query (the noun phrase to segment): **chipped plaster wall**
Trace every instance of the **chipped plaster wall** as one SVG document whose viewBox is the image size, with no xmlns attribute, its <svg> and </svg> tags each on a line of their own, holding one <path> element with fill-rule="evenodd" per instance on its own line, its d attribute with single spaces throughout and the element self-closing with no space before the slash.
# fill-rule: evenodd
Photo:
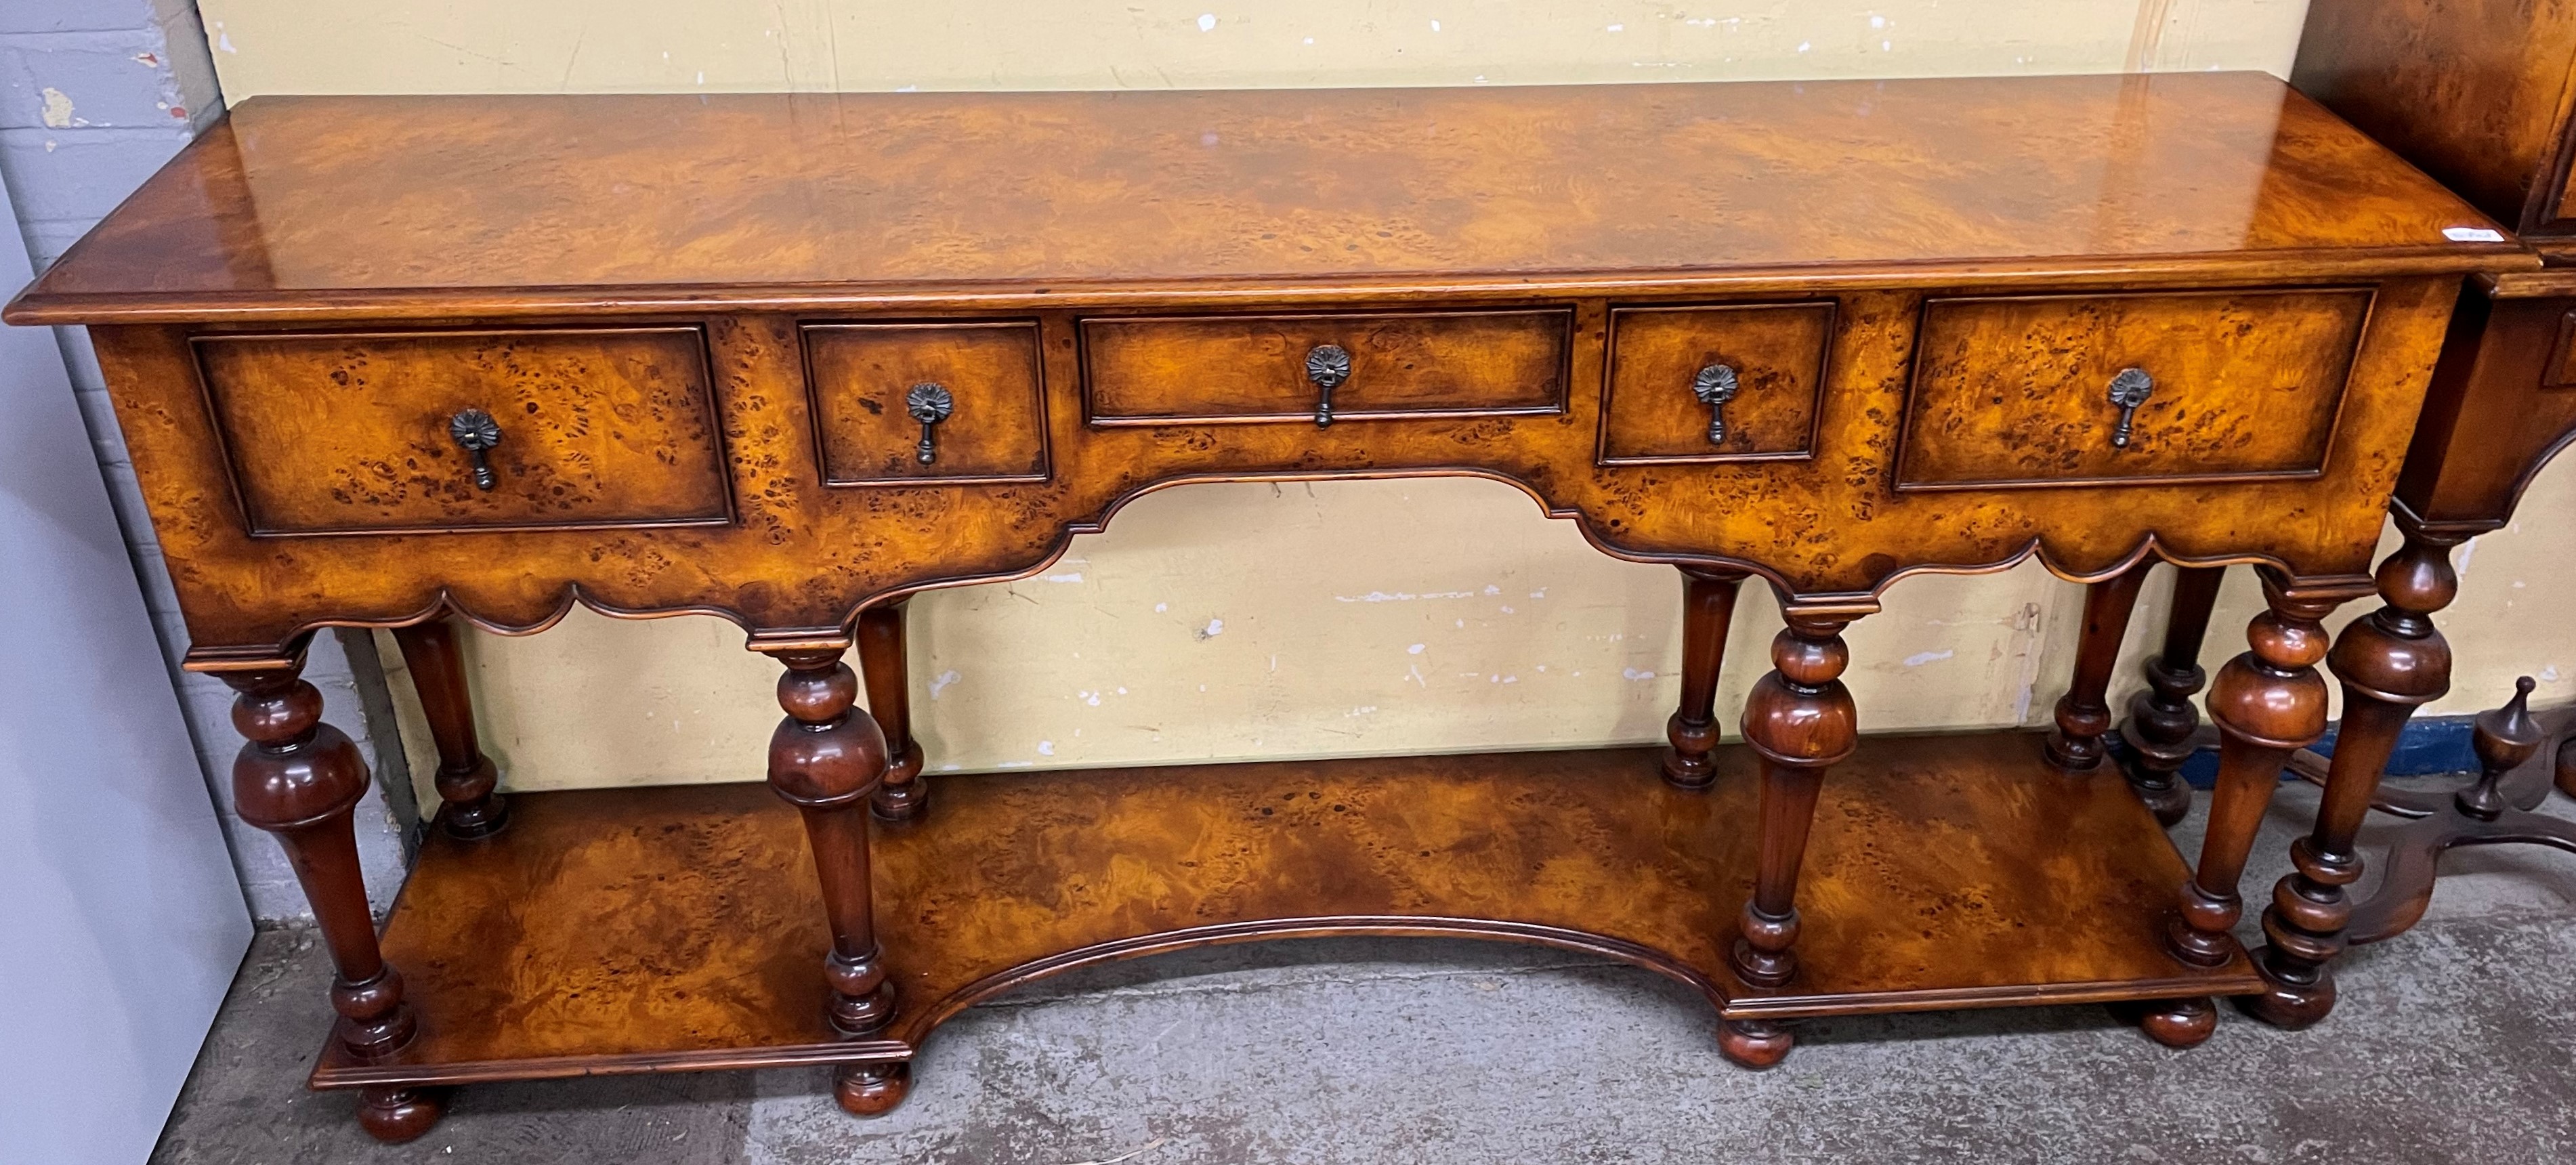
<svg viewBox="0 0 2576 1165">
<path fill-rule="evenodd" d="M 927 594 L 913 604 L 915 709 L 934 767 L 977 769 L 1655 740 L 1675 693 L 1678 582 L 1670 570 L 1607 560 L 1507 486 L 1477 480 L 1187 486 L 1141 499 L 1035 579 Z M 226 93 L 854 89 L 1529 83 L 2223 68 L 2288 69 L 2305 8 L 2301 0 L 1982 0 L 1681 5 L 1612 0 L 1313 0 L 1249 4 L 996 0 L 971 6 L 804 0 L 757 6 L 635 0 L 528 5 L 497 0 L 397 0 L 355 7 L 318 0 L 204 0 L 202 10 Z M 734 628 L 702 617 L 626 624 L 582 612 L 530 639 L 469 638 L 486 736 L 515 788 L 756 778 L 775 710 L 772 665 L 744 653 Z M 2063 687 L 2080 613 L 2080 590 L 2028 564 L 1996 576 L 1910 579 L 1853 632 L 1853 686 L 1870 730 L 2040 723 Z M 2546 694 L 2576 695 L 2566 634 L 2530 621 L 2508 633 L 2502 618 L 2576 573 L 2576 547 L 2534 526 L 2479 541 L 2450 629 L 2462 651 L 2461 682 L 2437 712 L 2481 706 L 2519 669 L 2543 673 Z M 1731 707 L 1758 673 L 1778 617 L 1768 596 L 1747 588 L 1719 698 Z M 2233 650 L 2259 597 L 2243 576 L 2224 595 L 2210 662 Z M 2121 671 L 2123 699 L 2170 582 L 2158 572 Z M 2576 469 L 2546 476 L 2526 510 L 2538 516 L 2576 499 Z"/>
</svg>

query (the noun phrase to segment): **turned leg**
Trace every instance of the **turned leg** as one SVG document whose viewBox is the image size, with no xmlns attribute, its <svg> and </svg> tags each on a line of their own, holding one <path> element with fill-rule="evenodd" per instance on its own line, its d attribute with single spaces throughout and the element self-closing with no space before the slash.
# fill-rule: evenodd
<svg viewBox="0 0 2576 1165">
<path fill-rule="evenodd" d="M 1794 977 L 1797 965 L 1793 948 L 1799 925 L 1794 896 L 1824 771 L 1850 754 L 1856 743 L 1856 709 L 1840 677 L 1848 663 L 1848 650 L 1840 635 L 1850 616 L 1791 611 L 1772 647 L 1773 670 L 1759 680 L 1749 695 L 1743 718 L 1744 737 L 1760 758 L 1760 846 L 1753 893 L 1739 917 L 1739 936 L 1730 953 L 1736 978 L 1754 989 L 1781 988 Z M 1786 1027 L 1770 1020 L 1728 1020 L 1721 1022 L 1720 1049 L 1738 1064 L 1758 1068 L 1778 1063 L 1795 1041 Z"/>
<path fill-rule="evenodd" d="M 871 714 L 885 738 L 890 758 L 885 778 L 871 799 L 876 816 L 892 821 L 918 817 L 926 805 L 926 784 L 918 780 L 924 766 L 924 753 L 912 735 L 909 708 L 909 673 L 905 637 L 907 598 L 862 610 L 857 623 L 857 643 Z"/>
<path fill-rule="evenodd" d="M 2409 529 L 2403 546 L 2380 565 L 2375 580 L 2385 606 L 2349 625 L 2335 643 L 2328 661 L 2344 692 L 2343 713 L 2320 807 L 2310 834 L 2292 845 L 2294 872 L 2280 879 L 2262 921 L 2268 941 L 2253 957 L 2268 986 L 2265 993 L 2240 1000 L 2245 1011 L 2269 1024 L 2294 1029 L 2313 1025 L 2331 1010 L 2336 992 L 2327 963 L 2344 948 L 2352 909 L 2345 890 L 2363 871 L 2353 844 L 2403 727 L 2415 709 L 2447 691 L 2451 664 L 2449 647 L 2429 616 L 2449 604 L 2458 587 L 2448 554 L 2456 541 Z"/>
<path fill-rule="evenodd" d="M 823 971 L 832 989 L 826 1016 L 835 1030 L 854 1039 L 878 1032 L 893 1018 L 896 1000 L 874 933 L 868 847 L 868 804 L 886 769 L 885 741 L 873 718 L 855 713 L 858 679 L 837 649 L 776 652 L 787 671 L 778 682 L 777 697 L 787 715 L 772 736 L 767 776 L 772 789 L 801 812 L 807 830 L 833 938 Z M 901 1096 L 900 1073 L 886 1074 L 883 1065 L 847 1065 L 836 1073 L 836 1093 L 847 1110 L 867 1116 L 889 1109 Z"/>
<path fill-rule="evenodd" d="M 2111 674 L 2141 586 L 2153 560 L 2143 560 L 2117 576 L 2090 585 L 2086 592 L 2085 617 L 2070 689 L 2054 706 L 2055 727 L 2047 738 L 2045 752 L 2051 762 L 2069 771 L 2088 771 L 2098 767 L 2106 754 L 2103 737 L 2114 726 L 2106 696 Z"/>
<path fill-rule="evenodd" d="M 420 699 L 441 762 L 434 781 L 443 803 L 436 821 L 447 835 L 468 841 L 488 837 L 500 831 L 507 821 L 506 800 L 495 793 L 498 770 L 479 748 L 470 695 L 453 622 L 441 619 L 393 630 Z"/>
<path fill-rule="evenodd" d="M 403 979 L 381 956 L 355 843 L 351 814 L 369 786 L 369 773 L 357 748 L 344 733 L 323 721 L 320 691 L 301 679 L 303 644 L 279 666 L 221 673 L 236 693 L 232 721 L 246 739 L 231 774 L 237 812 L 244 821 L 277 837 L 312 908 L 337 972 L 330 994 L 338 1017 L 332 1033 L 345 1053 L 360 1060 L 381 1060 L 400 1052 L 416 1034 L 416 1017 L 403 999 Z M 378 1139 L 397 1143 L 419 1136 L 438 1119 L 441 1105 L 433 1093 L 393 1088 L 363 1089 L 359 1113 L 362 1126 Z"/>
<path fill-rule="evenodd" d="M 1684 644 L 1679 705 L 1666 727 L 1670 745 L 1660 766 L 1666 781 L 1685 789 L 1704 789 L 1715 779 L 1710 756 L 1720 738 L 1713 707 L 1732 615 L 1745 572 L 1706 567 L 1686 566 L 1679 568 L 1685 583 Z"/>
<path fill-rule="evenodd" d="M 2289 754 L 2319 738 L 2324 731 L 2327 691 L 2314 666 L 2326 655 L 2326 636 L 2320 622 L 2341 600 L 2294 592 L 2268 569 L 2263 577 L 2268 609 L 2251 621 L 2247 634 L 2251 650 L 2226 663 L 2217 676 L 2208 703 L 2221 735 L 2220 767 L 2206 835 L 2195 873 L 2181 888 L 2179 914 L 2168 924 L 2167 947 L 2176 958 L 2193 966 L 2216 967 L 2226 965 L 2239 949 L 2231 932 L 2243 909 L 2237 889 L 2258 828 Z M 2179 1001 L 2147 1030 L 2155 1036 L 2207 1034 L 2197 1015 L 2206 1000 Z"/>
<path fill-rule="evenodd" d="M 2202 687 L 2206 677 L 2198 661 L 2224 571 L 2224 567 L 2179 567 L 2161 651 L 2142 667 L 2149 687 L 2132 700 L 2126 737 L 2135 754 L 2129 783 L 2162 823 L 2171 827 L 2189 810 L 2190 794 L 2177 772 L 2191 755 L 2199 716 L 2189 698 Z"/>
</svg>

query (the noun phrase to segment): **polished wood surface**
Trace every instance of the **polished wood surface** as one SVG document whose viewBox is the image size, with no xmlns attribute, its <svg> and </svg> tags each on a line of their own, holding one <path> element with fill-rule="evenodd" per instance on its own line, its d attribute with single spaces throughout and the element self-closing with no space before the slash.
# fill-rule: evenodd
<svg viewBox="0 0 2576 1165">
<path fill-rule="evenodd" d="M 1385 314 L 1221 315 L 1090 319 L 1081 324 L 1088 415 L 1094 424 L 1139 423 L 1313 422 L 1423 416 L 1545 414 L 1563 412 L 1571 312 L 1546 310 Z M 1340 366 L 1321 379 L 1313 360 L 1319 352 L 1341 352 Z"/>
<path fill-rule="evenodd" d="M 2244 960 L 2204 973 L 2164 956 L 2156 918 L 2185 867 L 2116 775 L 2067 776 L 2046 766 L 2035 734 L 1990 736 L 1867 738 L 1825 785 L 1804 883 L 1803 977 L 1789 991 L 1754 991 L 1731 980 L 1724 946 L 1755 869 L 1756 757 L 1740 745 L 1717 749 L 1718 783 L 1704 794 L 1665 786 L 1645 749 L 937 776 L 936 815 L 918 826 L 880 827 L 873 849 L 882 949 L 902 1007 L 876 1038 L 843 1041 L 825 1020 L 826 985 L 811 971 L 831 943 L 796 814 L 757 786 L 741 784 L 523 794 L 511 830 L 483 844 L 433 837 L 385 930 L 385 951 L 408 968 L 421 1036 L 397 1062 L 373 1066 L 330 1052 L 314 1075 L 326 1087 L 901 1058 L 966 1003 L 1076 965 L 1252 935 L 1445 934 L 1545 943 L 1630 961 L 1694 985 L 1730 1018 L 2236 993 L 2259 985 Z"/>
<path fill-rule="evenodd" d="M 825 485 L 897 485 L 919 479 L 970 482 L 1044 481 L 1049 469 L 1037 326 L 1029 320 L 935 325 L 909 324 L 807 324 L 803 330 L 812 411 Z M 916 410 L 915 391 L 926 384 L 946 395 L 946 407 Z"/>
<path fill-rule="evenodd" d="M 2094 272 L 2106 257 L 2192 278 L 2250 256 L 2294 278 L 2352 271 L 2351 250 L 2372 252 L 2367 269 L 2457 270 L 2490 264 L 2507 246 L 2467 252 L 2440 232 L 2483 217 L 2278 81 L 2256 73 L 2153 75 L 1265 92 L 344 97 L 256 97 L 240 104 L 65 257 L 22 304 L 21 322 L 535 312 L 916 304 L 974 293 L 1023 304 L 1162 289 L 1271 295 L 1296 284 L 1508 292 L 1602 282 L 1669 287 L 1892 274 L 1933 281 Z"/>
<path fill-rule="evenodd" d="M 1613 311 L 1599 456 L 1601 464 L 1688 463 L 1760 458 L 1800 458 L 1812 455 L 1824 365 L 1833 330 L 1832 302 L 1724 307 L 1622 308 Z M 1725 400 L 1702 396 L 1699 381 L 1712 369 L 1724 369 Z"/>
</svg>

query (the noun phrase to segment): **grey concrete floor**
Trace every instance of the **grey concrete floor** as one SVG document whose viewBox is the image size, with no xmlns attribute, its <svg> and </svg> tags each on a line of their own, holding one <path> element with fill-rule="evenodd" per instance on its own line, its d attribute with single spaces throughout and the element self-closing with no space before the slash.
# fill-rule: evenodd
<svg viewBox="0 0 2576 1165">
<path fill-rule="evenodd" d="M 264 931 L 248 960 L 153 1160 L 166 1163 L 365 1162 L 611 1162 L 620 1165 L 817 1165 L 828 1162 L 1081 1163 L 1770 1161 L 2529 1162 L 2576 1161 L 2576 859 L 2543 851 L 2501 848 L 2452 854 L 2430 915 L 2412 932 L 2343 960 L 2339 1010 L 2317 1029 L 2280 1033 L 2226 1008 L 2217 1035 L 2191 1052 L 2165 1050 L 2091 1006 L 1812 1021 L 1786 1064 L 1765 1074 L 1734 1070 L 1714 1051 L 1711 1012 L 1691 993 L 1640 970 L 1537 950 L 1474 942 L 1327 940 L 1229 947 L 1088 970 L 972 1009 L 930 1038 L 905 1105 L 871 1122 L 840 1114 L 819 1069 L 469 1087 L 427 1137 L 406 1146 L 377 1146 L 356 1129 L 348 1094 L 308 1094 L 300 1084 L 327 1029 L 327 958 L 307 929 Z M 2316 804 L 2312 789 L 2284 788 L 2243 891 L 2259 907 Z M 2195 853 L 2203 802 L 2176 837 Z M 2547 811 L 2576 816 L 2555 794 Z"/>
</svg>

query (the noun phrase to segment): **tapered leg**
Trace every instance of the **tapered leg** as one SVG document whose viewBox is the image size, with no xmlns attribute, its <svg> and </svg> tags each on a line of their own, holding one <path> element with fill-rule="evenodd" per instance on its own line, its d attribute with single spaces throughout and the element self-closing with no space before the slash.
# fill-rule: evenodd
<svg viewBox="0 0 2576 1165">
<path fill-rule="evenodd" d="M 2448 555 L 2455 541 L 2408 529 L 2403 546 L 2380 565 L 2375 580 L 2385 606 L 2349 625 L 2335 643 L 2328 663 L 2344 689 L 2344 708 L 2320 809 L 2310 834 L 2292 845 L 2293 872 L 2280 880 L 2262 920 L 2268 943 L 2254 954 L 2268 990 L 2239 1000 L 2246 1012 L 2277 1027 L 2303 1028 L 2323 1019 L 2333 1006 L 2336 991 L 2327 963 L 2345 947 L 2352 906 L 2344 890 L 2363 870 L 2353 844 L 2403 726 L 2416 708 L 2446 692 L 2452 667 L 2448 645 L 2430 617 L 2453 599 L 2458 585 Z"/>
<path fill-rule="evenodd" d="M 497 769 L 480 751 L 469 690 L 453 623 L 442 619 L 395 629 L 394 634 L 422 704 L 440 760 L 435 782 L 442 804 L 437 820 L 442 832 L 466 841 L 498 834 L 507 821 L 507 801 L 496 793 Z"/>
<path fill-rule="evenodd" d="M 301 677 L 303 643 L 290 660 L 278 667 L 222 673 L 222 678 L 237 692 L 232 720 L 247 741 L 235 760 L 232 777 L 237 812 L 244 821 L 277 837 L 311 906 L 337 971 L 330 995 L 337 1016 L 333 1034 L 348 1055 L 373 1061 L 399 1053 L 416 1035 L 416 1019 L 403 999 L 403 979 L 382 957 L 357 854 L 350 815 L 368 788 L 369 773 L 358 749 L 343 732 L 321 721 L 322 696 Z M 360 1120 L 371 1134 L 393 1142 L 418 1136 L 436 1121 L 440 1107 L 434 1093 L 372 1088 L 361 1100 Z"/>
<path fill-rule="evenodd" d="M 2117 576 L 2089 585 L 2086 595 L 2085 616 L 2070 690 L 2055 704 L 2055 726 L 2046 741 L 2046 754 L 2052 763 L 2072 771 L 2088 771 L 2099 766 L 2106 754 L 2103 736 L 2114 726 L 2105 694 L 2141 586 L 2153 560 L 2143 560 Z"/>
<path fill-rule="evenodd" d="M 2224 966 L 2239 950 L 2231 932 L 2243 909 L 2237 888 L 2260 822 L 2289 754 L 2323 734 L 2328 692 L 2314 665 L 2326 656 L 2327 638 L 2320 622 L 2342 598 L 2295 592 L 2268 569 L 2263 580 L 2268 608 L 2248 625 L 2249 651 L 2226 663 L 2216 678 L 2208 704 L 2221 733 L 2220 768 L 2205 839 L 2195 873 L 2181 888 L 2179 913 L 2168 926 L 2168 949 L 2176 958 L 2195 966 Z"/>
<path fill-rule="evenodd" d="M 1713 707 L 1732 615 L 1745 572 L 1684 565 L 1684 645 L 1679 706 L 1668 722 L 1667 733 L 1671 746 L 1661 760 L 1664 779 L 1679 788 L 1705 789 L 1714 778 L 1710 755 L 1720 738 Z"/>
<path fill-rule="evenodd" d="M 872 718 L 855 713 L 858 679 L 838 649 L 781 651 L 776 656 L 788 669 L 778 682 L 778 700 L 787 714 L 772 736 L 767 777 L 774 792 L 799 809 L 806 825 L 834 941 L 824 972 L 834 991 L 828 1005 L 830 1022 L 842 1034 L 855 1037 L 876 1033 L 894 1016 L 895 988 L 886 975 L 873 927 L 867 805 L 886 772 L 885 739 Z"/>
<path fill-rule="evenodd" d="M 2136 755 L 2128 777 L 2133 788 L 2164 825 L 2171 826 L 2187 813 L 2191 795 L 2177 774 L 2191 754 L 2199 715 L 2190 700 L 2207 679 L 2198 661 L 2224 571 L 2224 567 L 2178 567 L 2161 653 L 2147 660 L 2143 669 L 2149 687 L 2132 700 L 2125 736 Z"/>
<path fill-rule="evenodd" d="M 1773 670 L 1758 681 L 1748 697 L 1743 723 L 1744 737 L 1760 758 L 1760 842 L 1754 890 L 1739 919 L 1740 934 L 1732 949 L 1731 966 L 1738 979 L 1754 989 L 1782 987 L 1794 977 L 1797 965 L 1793 948 L 1799 925 L 1794 893 L 1824 772 L 1849 754 L 1856 743 L 1856 709 L 1840 677 L 1848 663 L 1848 650 L 1840 635 L 1850 616 L 1800 613 L 1793 608 L 1772 648 Z M 1785 1027 L 1766 1020 L 1725 1020 L 1721 1024 L 1720 1049 L 1737 1063 L 1756 1068 L 1777 1064 L 1795 1042 Z"/>
<path fill-rule="evenodd" d="M 924 753 L 912 734 L 909 707 L 909 673 L 905 633 L 907 598 L 862 610 L 857 623 L 857 643 L 870 711 L 886 741 L 890 759 L 885 779 L 871 798 L 876 816 L 892 821 L 916 818 L 926 807 L 927 785 L 918 779 L 924 767 Z"/>
</svg>

